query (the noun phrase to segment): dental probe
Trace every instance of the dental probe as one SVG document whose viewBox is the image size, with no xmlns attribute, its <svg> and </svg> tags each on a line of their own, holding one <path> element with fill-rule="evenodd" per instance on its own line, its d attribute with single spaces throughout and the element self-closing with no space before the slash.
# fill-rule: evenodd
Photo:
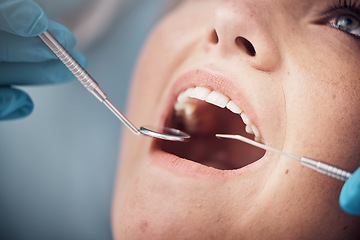
<svg viewBox="0 0 360 240">
<path fill-rule="evenodd" d="M 176 141 L 184 141 L 190 137 L 189 135 L 179 130 L 170 128 L 164 128 L 159 132 L 148 129 L 144 127 L 140 127 L 140 129 L 137 129 L 116 107 L 109 101 L 105 92 L 101 89 L 99 85 L 92 77 L 74 58 L 52 35 L 50 32 L 46 31 L 38 36 L 42 39 L 42 40 L 55 54 L 65 65 L 73 74 L 83 85 L 86 89 L 94 95 L 98 100 L 106 105 L 134 134 L 139 135 L 141 134 L 144 135 L 165 140 Z"/>
<path fill-rule="evenodd" d="M 279 150 L 265 145 L 249 139 L 244 137 L 240 135 L 218 134 L 216 134 L 216 137 L 221 138 L 226 138 L 238 140 L 245 142 L 249 144 L 265 150 L 268 150 L 287 157 L 293 159 L 300 161 L 301 164 L 322 174 L 344 181 L 346 181 L 352 174 L 346 171 L 325 163 L 307 158 L 303 157 L 300 158 L 291 154 L 283 152 Z"/>
</svg>

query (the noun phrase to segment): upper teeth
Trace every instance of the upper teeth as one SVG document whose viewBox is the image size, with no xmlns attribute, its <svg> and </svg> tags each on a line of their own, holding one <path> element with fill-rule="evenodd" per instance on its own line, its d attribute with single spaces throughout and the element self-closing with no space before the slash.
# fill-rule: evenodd
<svg viewBox="0 0 360 240">
<path fill-rule="evenodd" d="M 262 143 L 262 139 L 258 129 L 249 119 L 239 106 L 236 105 L 230 98 L 219 92 L 210 90 L 209 88 L 203 87 L 198 86 L 198 87 L 189 88 L 178 95 L 177 101 L 175 105 L 175 109 L 177 114 L 182 116 L 188 128 L 195 128 L 196 122 L 192 116 L 196 109 L 195 105 L 188 102 L 189 99 L 192 98 L 202 100 L 222 108 L 226 108 L 225 107 L 234 113 L 240 115 L 242 120 L 246 125 L 245 131 L 251 134 L 255 134 L 255 140 Z"/>
</svg>

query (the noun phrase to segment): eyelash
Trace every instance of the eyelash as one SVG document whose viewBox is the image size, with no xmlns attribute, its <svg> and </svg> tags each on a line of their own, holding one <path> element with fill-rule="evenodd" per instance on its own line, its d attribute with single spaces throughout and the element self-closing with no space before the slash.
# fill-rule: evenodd
<svg viewBox="0 0 360 240">
<path fill-rule="evenodd" d="M 360 2 L 356 1 L 352 2 L 352 0 L 339 0 L 338 3 L 335 3 L 327 10 L 325 15 L 327 16 L 328 25 L 349 34 L 354 37 L 360 40 Z M 340 17 L 348 17 L 347 19 L 343 19 L 343 21 L 348 21 L 351 17 L 354 21 L 355 18 L 355 23 L 358 26 L 354 29 L 350 29 L 345 27 L 340 27 L 338 22 Z"/>
</svg>

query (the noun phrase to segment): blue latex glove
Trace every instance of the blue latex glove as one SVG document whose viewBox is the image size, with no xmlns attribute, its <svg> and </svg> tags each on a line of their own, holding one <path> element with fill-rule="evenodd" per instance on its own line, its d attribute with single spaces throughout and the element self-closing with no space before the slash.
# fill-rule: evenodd
<svg viewBox="0 0 360 240">
<path fill-rule="evenodd" d="M 360 169 L 359 167 L 345 183 L 341 191 L 340 197 L 339 201 L 340 205 L 345 212 L 355 215 L 359 215 L 360 217 Z"/>
<path fill-rule="evenodd" d="M 30 97 L 24 91 L 11 87 L 14 85 L 33 85 L 65 82 L 75 78 L 71 73 L 37 36 L 48 29 L 55 37 L 77 60 L 82 65 L 86 65 L 86 57 L 79 52 L 73 51 L 76 41 L 71 31 L 64 26 L 48 19 L 39 5 L 30 0 L 0 0 L 0 120 L 7 119 L 13 119 L 23 117 L 29 115 L 33 109 L 33 103 Z"/>
</svg>

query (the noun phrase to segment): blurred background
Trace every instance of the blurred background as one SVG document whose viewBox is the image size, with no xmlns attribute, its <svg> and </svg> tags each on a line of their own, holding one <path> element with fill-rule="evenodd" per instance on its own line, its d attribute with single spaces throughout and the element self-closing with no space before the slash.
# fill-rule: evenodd
<svg viewBox="0 0 360 240">
<path fill-rule="evenodd" d="M 116 173 L 122 125 L 118 119 L 76 80 L 67 84 L 30 87 L 22 87 L 33 99 L 35 106 L 33 113 L 28 117 L 20 120 L 4 121 L 0 122 L 0 239 L 32 240 L 55 239 L 97 239 L 112 239 L 110 221 L 112 192 Z M 37 0 L 48 16 L 61 22 L 70 28 L 78 39 L 78 48 L 88 57 L 88 70 L 108 95 L 110 99 L 121 111 L 125 111 L 126 102 L 132 72 L 142 46 L 153 26 L 166 10 L 171 1 L 166 0 Z"/>
</svg>

